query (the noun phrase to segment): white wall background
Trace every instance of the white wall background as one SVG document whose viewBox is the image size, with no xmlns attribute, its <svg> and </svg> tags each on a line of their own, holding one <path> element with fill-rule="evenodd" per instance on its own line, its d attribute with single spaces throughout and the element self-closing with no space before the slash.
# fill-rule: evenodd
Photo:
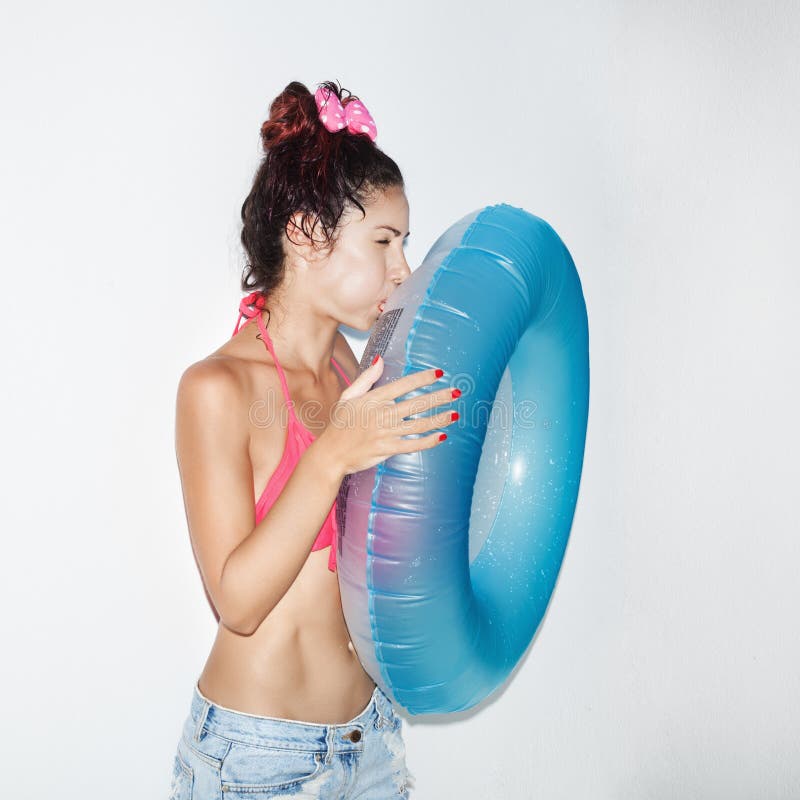
<svg viewBox="0 0 800 800">
<path fill-rule="evenodd" d="M 581 274 L 590 320 L 592 378 L 589 429 L 580 497 L 562 573 L 545 623 L 510 683 L 491 702 L 446 724 L 409 720 L 404 730 L 418 800 L 449 798 L 576 800 L 800 798 L 797 473 L 798 213 L 800 206 L 800 7 L 793 2 L 427 3 L 306 2 L 301 5 L 258 2 L 4 3 L 0 40 L 0 211 L 2 222 L 2 594 L 5 656 L 1 659 L 3 795 L 15 798 L 165 798 L 174 746 L 215 630 L 190 550 L 173 447 L 174 394 L 181 371 L 231 335 L 239 301 L 238 213 L 259 158 L 258 130 L 271 100 L 287 82 L 337 79 L 363 99 L 378 123 L 380 144 L 405 170 L 411 211 L 410 264 L 419 264 L 435 238 L 462 215 L 491 202 L 512 202 L 550 221 L 568 246 Z M 348 336 L 358 356 L 367 339 Z"/>
</svg>

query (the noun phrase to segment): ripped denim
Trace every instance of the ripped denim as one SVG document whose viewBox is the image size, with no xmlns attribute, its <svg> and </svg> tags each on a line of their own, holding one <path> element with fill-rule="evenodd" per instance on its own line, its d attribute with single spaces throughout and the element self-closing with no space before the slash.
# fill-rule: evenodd
<svg viewBox="0 0 800 800">
<path fill-rule="evenodd" d="M 393 798 L 408 798 L 415 779 L 406 766 L 401 717 L 396 714 L 387 695 L 377 686 L 365 709 L 347 723 L 321 724 L 253 715 L 219 706 L 203 696 L 195 683 L 190 709 L 174 756 L 169 800 L 266 800 L 270 798 L 294 797 L 298 800 L 389 800 Z"/>
</svg>

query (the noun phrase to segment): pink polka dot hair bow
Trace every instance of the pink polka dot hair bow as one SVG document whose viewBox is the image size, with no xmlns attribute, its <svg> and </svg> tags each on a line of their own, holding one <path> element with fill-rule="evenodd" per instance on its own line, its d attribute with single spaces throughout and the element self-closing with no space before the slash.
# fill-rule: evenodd
<svg viewBox="0 0 800 800">
<path fill-rule="evenodd" d="M 321 85 L 315 93 L 315 99 L 321 121 L 328 131 L 334 133 L 339 131 L 346 127 L 351 133 L 366 133 L 373 142 L 377 136 L 377 129 L 373 118 L 365 106 L 358 100 L 351 100 L 344 106 L 338 96 L 327 87 Z"/>
</svg>

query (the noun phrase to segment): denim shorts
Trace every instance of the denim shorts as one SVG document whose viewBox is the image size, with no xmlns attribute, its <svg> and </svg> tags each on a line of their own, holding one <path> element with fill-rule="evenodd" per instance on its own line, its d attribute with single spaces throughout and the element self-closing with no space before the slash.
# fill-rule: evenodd
<svg viewBox="0 0 800 800">
<path fill-rule="evenodd" d="M 189 714 L 185 721 L 173 762 L 169 800 L 261 800 L 288 797 L 324 800 L 388 800 L 392 798 L 408 798 L 415 779 L 406 766 L 401 717 L 396 714 L 388 697 L 377 685 L 366 707 L 349 722 L 338 724 L 323 724 L 255 715 L 226 708 L 205 698 L 195 683 Z"/>
</svg>

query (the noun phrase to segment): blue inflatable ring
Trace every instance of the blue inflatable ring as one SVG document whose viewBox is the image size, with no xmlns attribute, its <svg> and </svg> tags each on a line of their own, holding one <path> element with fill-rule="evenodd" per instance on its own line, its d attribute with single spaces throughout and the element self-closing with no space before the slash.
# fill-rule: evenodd
<svg viewBox="0 0 800 800">
<path fill-rule="evenodd" d="M 392 456 L 372 468 L 346 476 L 338 496 L 338 576 L 345 619 L 361 664 L 385 693 L 411 715 L 461 711 L 478 704 L 504 682 L 530 644 L 544 616 L 560 570 L 576 506 L 583 461 L 589 398 L 588 322 L 580 280 L 568 250 L 547 222 L 521 209 L 501 203 L 475 211 L 452 225 L 434 244 L 420 267 L 396 290 L 376 324 L 361 361 L 362 372 L 380 351 L 386 363 L 376 387 L 414 371 L 440 366 L 445 373 L 441 381 L 402 396 L 401 400 L 451 384 L 463 392 L 448 408 L 460 411 L 460 419 L 446 427 L 448 439 L 434 448 Z"/>
</svg>

